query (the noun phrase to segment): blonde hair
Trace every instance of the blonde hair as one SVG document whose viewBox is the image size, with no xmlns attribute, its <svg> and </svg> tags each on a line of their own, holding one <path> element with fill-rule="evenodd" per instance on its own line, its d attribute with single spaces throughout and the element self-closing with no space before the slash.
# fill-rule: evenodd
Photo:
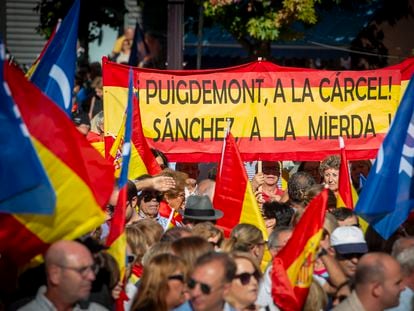
<svg viewBox="0 0 414 311">
<path fill-rule="evenodd" d="M 188 178 L 188 174 L 182 172 L 171 170 L 173 169 L 166 168 L 157 176 L 166 176 L 171 177 L 174 179 L 175 183 L 175 188 L 169 190 L 165 192 L 164 193 L 167 198 L 173 198 L 177 197 L 180 192 L 184 192 L 185 187 L 186 185 L 186 181 Z"/>
<path fill-rule="evenodd" d="M 224 235 L 223 231 L 218 228 L 211 222 L 206 221 L 197 224 L 192 228 L 192 232 L 194 236 L 199 236 L 207 240 L 210 238 L 214 238 L 218 236 L 219 236 L 219 241 L 223 240 L 224 236 Z"/>
<path fill-rule="evenodd" d="M 223 242 L 222 246 L 222 250 L 227 252 L 240 251 L 244 252 L 248 252 L 256 245 L 264 243 L 263 235 L 261 231 L 256 226 L 249 224 L 242 223 L 234 227 L 230 234 L 230 238 Z"/>
<path fill-rule="evenodd" d="M 142 264 L 143 266 L 148 265 L 148 264 L 151 260 L 153 258 L 158 255 L 167 253 L 172 254 L 172 248 L 171 246 L 172 242 L 170 241 L 160 241 L 151 246 L 146 252 L 142 258 Z"/>
<path fill-rule="evenodd" d="M 184 237 L 173 241 L 171 246 L 174 254 L 184 259 L 189 269 L 193 268 L 197 258 L 204 254 L 209 252 L 214 251 L 213 245 L 203 238 L 198 236 L 190 236 L 188 237 Z"/>
<path fill-rule="evenodd" d="M 149 263 L 145 266 L 140 282 L 140 287 L 134 302 L 133 302 L 131 310 L 143 310 L 166 311 L 168 310 L 166 299 L 168 292 L 169 292 L 168 277 L 177 272 L 177 270 L 181 270 L 186 278 L 188 271 L 185 262 L 177 256 L 170 254 L 161 254 L 152 258 Z"/>
<path fill-rule="evenodd" d="M 303 311 L 316 311 L 325 310 L 328 303 L 328 299 L 327 295 L 324 290 L 318 282 L 314 279 L 313 279 L 309 289 L 309 292 L 303 308 Z"/>
</svg>

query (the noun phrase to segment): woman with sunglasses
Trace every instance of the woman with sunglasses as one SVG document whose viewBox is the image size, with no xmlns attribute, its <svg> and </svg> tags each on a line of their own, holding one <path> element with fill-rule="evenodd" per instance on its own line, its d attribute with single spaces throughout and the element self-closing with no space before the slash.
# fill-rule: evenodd
<svg viewBox="0 0 414 311">
<path fill-rule="evenodd" d="M 167 218 L 163 217 L 159 214 L 160 204 L 163 198 L 163 196 L 161 192 L 154 190 L 143 190 L 138 196 L 138 204 L 139 208 L 138 213 L 138 220 L 145 219 L 152 219 L 156 221 L 164 227 L 165 223 L 169 220 Z"/>
<path fill-rule="evenodd" d="M 184 261 L 180 258 L 171 254 L 161 254 L 152 258 L 148 264 L 144 268 L 138 293 L 132 306 L 131 310 L 136 311 L 166 311 L 171 310 L 179 306 L 185 302 L 186 278 L 188 272 Z"/>
<path fill-rule="evenodd" d="M 226 299 L 237 311 L 252 310 L 259 310 L 255 303 L 258 293 L 259 282 L 262 276 L 260 269 L 253 257 L 249 253 L 241 252 L 235 252 L 230 254 L 237 266 L 236 274 L 231 284 L 231 287 L 228 295 Z"/>
</svg>

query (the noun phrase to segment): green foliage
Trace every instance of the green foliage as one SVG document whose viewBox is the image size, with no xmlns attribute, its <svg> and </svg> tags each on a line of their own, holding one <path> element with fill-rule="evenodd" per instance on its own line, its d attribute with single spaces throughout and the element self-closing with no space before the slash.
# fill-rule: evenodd
<svg viewBox="0 0 414 311">
<path fill-rule="evenodd" d="M 219 0 L 204 0 L 203 2 L 205 15 L 210 18 L 232 34 L 241 44 L 248 48 L 251 53 L 255 54 L 255 50 L 258 46 L 262 46 L 280 38 L 286 31 L 293 22 L 298 21 L 309 25 L 317 23 L 317 17 L 315 6 L 322 0 Z"/>
</svg>

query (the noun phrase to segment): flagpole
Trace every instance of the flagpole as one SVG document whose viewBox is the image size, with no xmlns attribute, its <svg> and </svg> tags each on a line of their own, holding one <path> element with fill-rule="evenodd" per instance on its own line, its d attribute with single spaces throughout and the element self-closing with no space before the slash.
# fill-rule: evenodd
<svg viewBox="0 0 414 311">
<path fill-rule="evenodd" d="M 168 228 L 172 220 L 175 210 L 171 208 L 171 211 L 167 222 L 164 228 L 164 232 L 167 231 Z"/>
<path fill-rule="evenodd" d="M 225 133 L 224 137 L 222 150 L 221 155 L 220 165 L 219 170 L 219 176 L 221 176 L 222 172 L 222 165 L 224 157 L 224 153 L 226 145 L 226 141 L 227 137 L 230 132 L 230 119 L 228 118 L 226 118 L 227 124 L 225 131 Z"/>
</svg>

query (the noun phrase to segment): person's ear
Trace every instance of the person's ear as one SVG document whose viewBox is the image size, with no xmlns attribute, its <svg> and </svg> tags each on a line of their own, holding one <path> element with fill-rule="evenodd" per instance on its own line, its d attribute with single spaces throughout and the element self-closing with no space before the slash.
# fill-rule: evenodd
<svg viewBox="0 0 414 311">
<path fill-rule="evenodd" d="M 380 282 L 376 282 L 372 284 L 371 289 L 371 295 L 375 297 L 380 297 L 384 295 L 384 292 L 382 284 Z"/>
<path fill-rule="evenodd" d="M 60 283 L 62 271 L 62 268 L 57 265 L 50 265 L 47 270 L 48 278 L 49 281 L 52 285 L 56 285 Z"/>
<path fill-rule="evenodd" d="M 266 222 L 269 226 L 268 227 L 274 228 L 276 224 L 276 219 L 274 218 L 269 218 L 271 219 L 267 219 Z"/>
<path fill-rule="evenodd" d="M 138 197 L 136 196 L 134 196 L 130 202 L 132 207 L 136 208 L 135 207 L 137 206 L 138 202 Z"/>
<path fill-rule="evenodd" d="M 228 295 L 230 292 L 231 286 L 231 282 L 227 282 L 229 283 L 225 283 L 223 287 L 223 297 L 229 296 Z"/>
</svg>

